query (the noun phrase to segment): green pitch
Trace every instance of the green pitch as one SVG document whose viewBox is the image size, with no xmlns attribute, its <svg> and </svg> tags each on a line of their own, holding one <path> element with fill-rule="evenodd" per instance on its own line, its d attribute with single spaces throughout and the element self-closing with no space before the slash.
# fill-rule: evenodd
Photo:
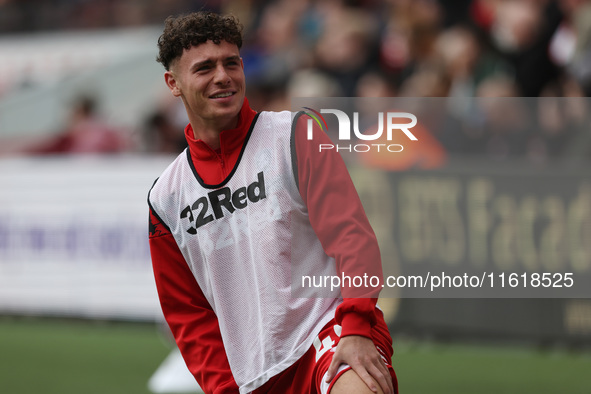
<svg viewBox="0 0 591 394">
<path fill-rule="evenodd" d="M 45 320 L 0 319 L 0 392 L 14 394 L 87 394 L 148 393 L 147 380 L 172 349 L 155 325 L 49 321 Z M 573 394 L 591 394 L 591 354 L 554 351 L 541 352 L 525 348 L 426 344 L 400 340 L 395 346 L 394 364 L 399 375 L 401 394 L 513 394 L 541 394 L 550 393 Z"/>
<path fill-rule="evenodd" d="M 14 394 L 119 394 L 148 393 L 147 382 L 151 375 L 170 351 L 154 325 L 120 324 L 102 324 L 83 322 L 62 322 L 42 320 L 20 320 L 13 321 L 0 319 L 0 392 Z"/>
<path fill-rule="evenodd" d="M 505 346 L 477 345 L 479 346 L 429 344 L 408 342 L 399 344 L 395 351 L 393 362 L 399 378 L 401 394 L 548 394 L 552 393 L 571 394 L 591 394 L 591 353 L 576 353 L 557 350 L 549 351 L 541 351 L 529 348 L 518 348 Z"/>
</svg>

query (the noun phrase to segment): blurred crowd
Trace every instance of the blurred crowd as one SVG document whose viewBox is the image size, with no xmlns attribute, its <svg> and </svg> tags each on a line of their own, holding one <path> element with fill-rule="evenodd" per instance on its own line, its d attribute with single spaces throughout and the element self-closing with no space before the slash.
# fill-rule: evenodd
<svg viewBox="0 0 591 394">
<path fill-rule="evenodd" d="M 161 24 L 167 15 L 207 9 L 236 15 L 244 25 L 245 42 L 241 52 L 244 60 L 249 100 L 254 109 L 290 109 L 290 97 L 336 96 L 357 97 L 449 97 L 452 104 L 466 97 L 588 97 L 591 91 L 591 0 L 245 0 L 190 1 L 186 0 L 18 0 L 0 0 L 0 33 L 58 29 L 101 28 Z M 473 116 L 459 105 L 450 128 L 435 134 L 441 149 L 451 154 L 472 154 L 499 157 L 524 156 L 541 161 L 573 154 L 591 158 L 591 137 L 587 131 L 586 100 L 576 100 L 576 105 L 566 105 L 560 101 L 549 101 L 537 108 L 536 125 L 475 127 Z M 186 119 L 177 104 L 167 103 L 142 122 L 143 140 L 119 145 L 120 149 L 174 153 L 183 147 L 182 132 Z"/>
</svg>

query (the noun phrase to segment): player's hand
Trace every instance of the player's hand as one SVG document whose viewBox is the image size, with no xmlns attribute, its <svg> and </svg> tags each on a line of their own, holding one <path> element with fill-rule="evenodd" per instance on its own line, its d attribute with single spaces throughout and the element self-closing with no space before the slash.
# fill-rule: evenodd
<svg viewBox="0 0 591 394">
<path fill-rule="evenodd" d="M 352 335 L 341 338 L 337 346 L 331 363 L 328 369 L 326 382 L 330 382 L 334 378 L 340 365 L 344 363 L 348 364 L 358 375 L 362 380 L 373 392 L 377 392 L 376 382 L 378 383 L 385 394 L 394 394 L 394 390 L 391 376 L 388 368 L 378 352 L 372 340 L 365 337 Z"/>
</svg>

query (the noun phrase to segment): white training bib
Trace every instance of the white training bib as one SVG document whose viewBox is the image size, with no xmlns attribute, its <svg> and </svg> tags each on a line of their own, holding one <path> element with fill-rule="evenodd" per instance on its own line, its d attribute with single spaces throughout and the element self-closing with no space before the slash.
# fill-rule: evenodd
<svg viewBox="0 0 591 394">
<path fill-rule="evenodd" d="M 309 222 L 307 210 L 296 186 L 291 149 L 291 112 L 262 112 L 254 120 L 235 168 L 221 185 L 206 185 L 193 168 L 188 150 L 177 158 L 165 171 L 150 191 L 149 202 L 153 211 L 171 231 L 196 280 L 217 316 L 223 341 L 232 373 L 243 394 L 259 387 L 272 377 L 297 361 L 310 347 L 316 335 L 333 316 L 342 299 L 336 298 L 292 298 L 292 272 L 310 275 L 336 275 L 335 260 L 326 255 Z"/>
</svg>

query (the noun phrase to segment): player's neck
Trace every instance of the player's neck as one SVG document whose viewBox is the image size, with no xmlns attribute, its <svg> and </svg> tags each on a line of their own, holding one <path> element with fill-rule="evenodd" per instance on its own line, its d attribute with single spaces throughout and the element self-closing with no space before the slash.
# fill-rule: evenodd
<svg viewBox="0 0 591 394">
<path fill-rule="evenodd" d="M 199 139 L 206 143 L 211 149 L 216 150 L 220 149 L 220 135 L 222 131 L 236 128 L 238 126 L 239 116 L 229 120 L 230 121 L 216 122 L 191 121 L 191 125 L 195 139 L 199 140 Z"/>
</svg>

